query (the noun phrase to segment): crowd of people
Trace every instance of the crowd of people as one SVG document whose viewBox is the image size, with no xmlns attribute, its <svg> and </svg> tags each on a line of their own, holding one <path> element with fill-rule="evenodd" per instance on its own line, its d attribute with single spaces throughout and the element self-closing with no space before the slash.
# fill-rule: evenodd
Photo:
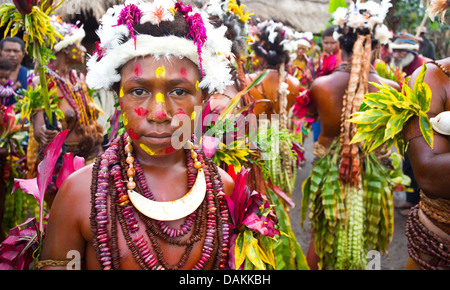
<svg viewBox="0 0 450 290">
<path fill-rule="evenodd" d="M 0 269 L 278 269 L 366 269 L 369 250 L 386 253 L 393 236 L 393 211 L 396 206 L 408 218 L 405 234 L 408 238 L 407 269 L 450 269 L 450 229 L 448 184 L 450 141 L 449 114 L 450 58 L 437 60 L 433 44 L 426 37 L 426 27 L 418 27 L 416 35 L 405 32 L 394 33 L 383 22 L 392 4 L 388 1 L 359 1 L 336 9 L 327 28 L 318 36 L 274 20 L 261 20 L 237 0 L 212 0 L 200 7 L 164 0 L 127 0 L 124 4 L 111 6 L 98 24 L 96 50 L 88 53 L 82 43 L 86 35 L 83 25 L 65 22 L 58 15 L 45 15 L 59 40 L 40 50 L 47 56 L 31 67 L 22 66 L 29 43 L 16 36 L 2 38 L 0 45 L 0 171 L 4 173 L 0 183 Z M 294 192 L 302 193 L 301 219 L 311 223 L 311 237 L 308 251 L 304 254 L 293 232 L 290 218 Z M 407 108 L 399 106 L 383 111 L 382 106 L 394 94 L 412 96 L 417 113 L 401 128 L 397 122 Z M 313 168 L 299 190 L 295 188 L 297 171 L 305 162 L 313 162 Z M 430 15 L 446 15 L 450 2 L 435 0 L 429 8 Z M 373 144 L 367 144 L 367 135 L 385 125 L 386 134 Z M 304 138 L 314 138 L 313 160 L 305 160 Z M 394 205 L 394 191 L 407 191 L 407 201 Z M 99 103 L 99 95 L 109 91 L 114 102 Z M 394 129 L 398 147 L 383 139 Z M 364 97 L 375 94 L 380 100 L 370 101 Z M 99 117 L 107 114 L 108 123 L 101 123 Z M 427 97 L 429 108 L 418 100 Z M 48 93 L 50 97 L 47 104 L 42 96 Z M 79 253 L 76 261 L 68 254 Z M 17 11 L 27 14 L 26 9 L 17 7 Z"/>
</svg>

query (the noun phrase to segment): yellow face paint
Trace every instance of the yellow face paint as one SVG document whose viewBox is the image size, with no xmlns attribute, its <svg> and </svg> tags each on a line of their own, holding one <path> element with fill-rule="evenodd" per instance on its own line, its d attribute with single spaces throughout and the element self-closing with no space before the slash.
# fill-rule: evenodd
<svg viewBox="0 0 450 290">
<path fill-rule="evenodd" d="M 122 98 L 124 96 L 123 87 L 120 88 L 119 97 Z"/>
<path fill-rule="evenodd" d="M 122 112 L 122 117 L 124 126 L 126 126 L 128 123 L 128 118 L 126 114 L 126 112 Z"/>
<path fill-rule="evenodd" d="M 156 70 L 156 76 L 158 79 L 163 78 L 165 78 L 165 67 L 163 66 L 159 67 Z"/>
<path fill-rule="evenodd" d="M 165 101 L 164 95 L 162 93 L 158 93 L 156 96 L 156 102 L 159 103 L 164 103 Z"/>
<path fill-rule="evenodd" d="M 150 149 L 149 147 L 144 144 L 140 144 L 140 148 L 146 152 L 148 154 L 152 156 L 155 155 L 155 152 Z"/>
<path fill-rule="evenodd" d="M 193 111 L 191 115 L 191 120 L 194 120 L 196 117 L 196 111 Z"/>
<path fill-rule="evenodd" d="M 199 82 L 198 79 L 195 85 L 195 88 L 198 92 L 199 88 Z"/>
</svg>

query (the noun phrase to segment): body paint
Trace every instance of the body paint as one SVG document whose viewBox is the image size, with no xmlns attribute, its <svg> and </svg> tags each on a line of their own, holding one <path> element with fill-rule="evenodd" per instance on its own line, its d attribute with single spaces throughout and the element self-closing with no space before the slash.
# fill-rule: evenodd
<svg viewBox="0 0 450 290">
<path fill-rule="evenodd" d="M 140 148 L 146 152 L 147 154 L 151 156 L 155 155 L 155 152 L 149 148 L 149 147 L 144 144 L 140 144 Z"/>
<path fill-rule="evenodd" d="M 165 111 L 160 110 L 161 111 L 157 111 L 155 114 L 155 117 L 158 119 L 163 119 L 167 117 L 167 114 L 163 112 Z"/>
<path fill-rule="evenodd" d="M 134 68 L 134 72 L 137 77 L 139 77 L 142 73 L 142 68 L 140 63 L 136 63 Z"/>
<path fill-rule="evenodd" d="M 126 114 L 126 112 L 122 112 L 122 117 L 124 126 L 127 126 L 128 124 L 128 118 Z"/>
<path fill-rule="evenodd" d="M 124 95 L 123 87 L 121 86 L 119 94 L 119 96 L 121 99 Z"/>
<path fill-rule="evenodd" d="M 195 88 L 198 92 L 199 88 L 199 82 L 198 79 L 195 85 Z"/>
<path fill-rule="evenodd" d="M 176 114 L 177 115 L 181 114 L 182 115 L 186 115 L 186 114 L 182 108 L 178 108 Z"/>
<path fill-rule="evenodd" d="M 165 101 L 164 95 L 162 93 L 158 93 L 156 96 L 156 103 L 164 103 Z"/>
<path fill-rule="evenodd" d="M 149 111 L 141 107 L 140 107 L 136 109 L 135 110 L 136 114 L 139 116 L 143 116 L 147 114 L 148 112 Z"/>
<path fill-rule="evenodd" d="M 130 137 L 131 138 L 135 140 L 139 139 L 139 135 L 133 131 L 135 130 L 131 128 L 128 130 L 128 133 Z"/>
<path fill-rule="evenodd" d="M 173 147 L 169 147 L 165 149 L 165 153 L 168 154 L 169 154 L 176 151 Z"/>
<path fill-rule="evenodd" d="M 165 67 L 163 66 L 159 67 L 156 70 L 156 76 L 158 79 L 163 78 L 165 78 Z"/>
<path fill-rule="evenodd" d="M 180 69 L 180 73 L 183 78 L 187 78 L 187 72 L 185 67 L 183 67 Z"/>
</svg>

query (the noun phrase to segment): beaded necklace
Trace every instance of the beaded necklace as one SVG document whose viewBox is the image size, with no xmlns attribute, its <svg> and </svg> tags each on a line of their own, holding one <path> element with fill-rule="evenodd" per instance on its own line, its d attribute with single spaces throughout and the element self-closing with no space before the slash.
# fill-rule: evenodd
<svg viewBox="0 0 450 290">
<path fill-rule="evenodd" d="M 433 61 L 430 62 L 432 63 L 438 67 L 443 73 L 447 75 L 448 78 L 450 78 L 450 71 L 447 69 L 441 64 L 433 60 Z"/>
<path fill-rule="evenodd" d="M 83 126 L 86 134 L 88 125 L 92 122 L 92 118 L 95 114 L 93 106 L 91 105 L 92 101 L 86 86 L 80 79 L 76 74 L 75 71 L 70 71 L 69 80 L 65 79 L 56 72 L 54 68 L 49 65 L 45 68 L 47 68 L 50 75 L 63 94 L 65 98 L 76 112 L 79 121 Z"/>
<path fill-rule="evenodd" d="M 91 228 L 95 236 L 94 245 L 99 263 L 104 270 L 120 269 L 116 222 L 118 220 L 128 248 L 136 261 L 142 269 L 181 269 L 186 263 L 195 243 L 201 241 L 205 234 L 201 257 L 193 269 L 202 269 L 211 259 L 216 251 L 215 269 L 225 269 L 227 265 L 227 258 L 229 247 L 229 216 L 227 204 L 223 192 L 223 185 L 221 181 L 215 164 L 206 158 L 200 150 L 194 150 L 205 173 L 207 185 L 207 192 L 204 201 L 196 211 L 187 217 L 182 226 L 178 229 L 171 228 L 163 222 L 148 218 L 134 208 L 127 195 L 127 167 L 132 164 L 135 171 L 136 188 L 147 198 L 153 198 L 145 179 L 143 172 L 135 156 L 125 155 L 125 143 L 127 137 L 125 133 L 122 137 L 116 138 L 108 149 L 99 157 L 94 165 L 93 178 L 91 187 L 92 195 Z M 159 243 L 159 239 L 179 247 L 185 247 L 185 251 L 178 263 L 170 266 L 165 260 Z M 193 166 L 194 160 L 187 150 L 188 186 L 189 190 L 194 183 L 196 170 Z M 143 234 L 138 233 L 140 228 L 136 214 L 145 225 L 146 235 L 150 241 L 151 247 Z M 108 220 L 108 198 L 111 205 L 109 209 L 111 220 Z M 189 238 L 183 240 L 179 238 L 187 235 L 191 234 Z M 109 222 L 111 226 L 111 233 L 107 232 Z"/>
</svg>

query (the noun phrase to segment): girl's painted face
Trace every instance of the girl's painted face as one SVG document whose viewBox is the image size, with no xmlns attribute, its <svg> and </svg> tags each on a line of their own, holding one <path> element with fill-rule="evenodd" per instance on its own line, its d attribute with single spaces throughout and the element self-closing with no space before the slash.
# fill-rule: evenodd
<svg viewBox="0 0 450 290">
<path fill-rule="evenodd" d="M 193 133 L 194 127 L 195 106 L 202 106 L 202 90 L 197 87 L 201 77 L 198 67 L 193 62 L 186 58 L 181 59 L 177 57 L 165 58 L 156 58 L 152 56 L 146 56 L 128 62 L 121 70 L 121 84 L 119 98 L 125 129 L 133 140 L 135 150 L 140 150 L 150 155 L 161 156 L 171 154 L 175 151 L 172 137 L 185 140 L 190 138 Z M 184 134 L 188 133 L 189 137 L 178 135 L 182 130 Z"/>
<path fill-rule="evenodd" d="M 83 64 L 85 60 L 86 49 L 81 43 L 77 43 L 73 45 L 72 45 L 67 48 L 68 50 L 68 57 L 74 61 L 74 62 Z"/>
</svg>

